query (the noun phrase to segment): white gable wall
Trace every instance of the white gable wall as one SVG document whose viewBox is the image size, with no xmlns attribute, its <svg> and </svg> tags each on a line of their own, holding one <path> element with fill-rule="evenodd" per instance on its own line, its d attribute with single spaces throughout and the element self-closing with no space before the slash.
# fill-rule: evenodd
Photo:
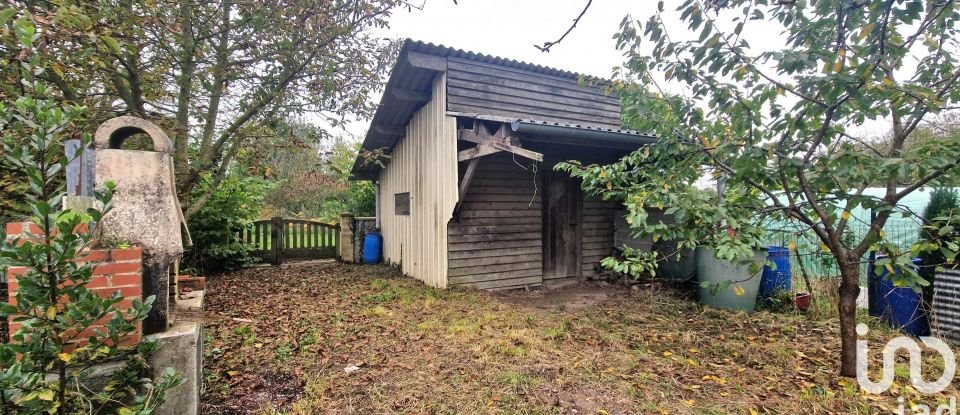
<svg viewBox="0 0 960 415">
<path fill-rule="evenodd" d="M 432 286 L 447 287 L 448 241 L 446 228 L 458 199 L 458 174 L 456 118 L 446 115 L 446 74 L 439 74 L 434 81 L 432 100 L 416 112 L 406 128 L 406 136 L 399 141 L 390 155 L 391 159 L 380 173 L 380 220 L 385 260 L 390 263 L 401 264 L 403 273 L 419 279 Z M 397 215 L 395 211 L 395 194 L 410 192 L 410 215 Z"/>
</svg>

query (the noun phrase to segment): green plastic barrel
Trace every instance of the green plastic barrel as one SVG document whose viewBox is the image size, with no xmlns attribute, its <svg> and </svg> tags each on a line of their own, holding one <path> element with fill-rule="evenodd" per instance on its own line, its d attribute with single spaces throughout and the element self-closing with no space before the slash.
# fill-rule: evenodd
<svg viewBox="0 0 960 415">
<path fill-rule="evenodd" d="M 717 258 L 715 249 L 707 247 L 697 247 L 695 253 L 697 265 L 697 281 L 709 283 L 707 287 L 700 286 L 698 290 L 701 302 L 707 305 L 731 310 L 752 312 L 755 308 L 758 293 L 761 281 L 761 275 L 767 254 L 765 250 L 756 250 L 753 261 L 756 266 L 751 271 L 751 262 L 735 263 L 722 259 Z M 723 286 L 728 281 L 733 283 Z"/>
</svg>

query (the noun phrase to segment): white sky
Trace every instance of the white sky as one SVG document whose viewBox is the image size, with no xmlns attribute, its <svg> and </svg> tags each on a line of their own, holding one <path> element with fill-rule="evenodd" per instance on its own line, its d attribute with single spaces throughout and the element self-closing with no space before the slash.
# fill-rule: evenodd
<svg viewBox="0 0 960 415">
<path fill-rule="evenodd" d="M 451 0 L 412 0 L 425 2 L 422 10 L 396 10 L 391 19 L 391 27 L 381 33 L 385 37 L 398 39 L 409 38 L 475 52 L 508 58 L 606 78 L 610 78 L 613 68 L 622 64 L 623 60 L 612 36 L 619 31 L 620 22 L 629 14 L 635 19 L 646 20 L 656 12 L 657 0 L 595 0 L 579 24 L 562 43 L 555 45 L 548 54 L 540 51 L 532 45 L 555 40 L 566 30 L 585 5 L 587 0 L 458 0 L 458 5 Z M 761 50 L 782 48 L 783 38 L 779 25 L 761 21 L 750 21 L 744 29 L 743 37 L 754 48 Z M 664 14 L 671 36 L 676 40 L 693 37 L 674 11 L 679 2 L 667 1 Z M 350 123 L 345 129 L 355 137 L 362 138 L 368 127 L 368 121 Z M 885 125 L 872 124 L 859 129 L 879 134 L 886 129 Z M 665 85 L 670 92 L 683 94 L 683 90 L 677 85 Z"/>
<path fill-rule="evenodd" d="M 656 0 L 595 0 L 575 30 L 548 53 L 541 52 L 532 45 L 555 40 L 566 30 L 585 5 L 587 0 L 459 0 L 457 5 L 451 0 L 424 0 L 424 10 L 396 10 L 391 19 L 391 27 L 382 34 L 386 37 L 400 39 L 408 38 L 481 53 L 602 77 L 609 78 L 613 67 L 624 62 L 611 36 L 618 31 L 621 20 L 629 13 L 646 18 L 656 10 Z M 348 131 L 356 136 L 363 137 L 368 126 L 367 121 L 349 124 Z"/>
</svg>

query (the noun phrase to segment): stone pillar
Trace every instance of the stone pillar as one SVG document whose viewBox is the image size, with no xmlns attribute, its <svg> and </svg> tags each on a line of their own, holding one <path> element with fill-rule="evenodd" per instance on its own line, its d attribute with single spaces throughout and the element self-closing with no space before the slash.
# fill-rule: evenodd
<svg viewBox="0 0 960 415">
<path fill-rule="evenodd" d="M 94 137 L 95 181 L 97 187 L 102 187 L 105 181 L 113 181 L 116 185 L 112 210 L 103 217 L 99 225 L 101 242 L 121 242 L 141 245 L 143 249 L 143 297 L 156 296 L 155 302 L 143 324 L 144 334 L 152 334 L 164 331 L 168 324 L 169 271 L 175 259 L 181 257 L 185 240 L 189 243 L 189 235 L 182 233 L 185 223 L 175 189 L 172 142 L 160 128 L 146 120 L 128 116 L 122 116 L 105 121 L 97 130 Z M 124 140 L 138 133 L 148 134 L 153 144 L 153 151 L 134 151 L 121 148 Z"/>
<path fill-rule="evenodd" d="M 354 254 L 354 213 L 343 212 L 340 217 L 340 234 L 338 250 L 338 255 L 341 260 L 348 263 L 354 263 L 358 261 Z"/>
</svg>

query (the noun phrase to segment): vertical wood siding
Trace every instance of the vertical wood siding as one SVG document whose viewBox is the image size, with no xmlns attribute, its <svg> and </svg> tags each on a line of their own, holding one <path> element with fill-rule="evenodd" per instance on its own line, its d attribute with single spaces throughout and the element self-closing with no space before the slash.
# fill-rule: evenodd
<svg viewBox="0 0 960 415">
<path fill-rule="evenodd" d="M 542 251 L 542 208 L 540 196 L 543 188 L 542 172 L 535 177 L 529 160 L 517 156 L 516 161 L 507 153 L 481 157 L 477 171 L 465 196 L 461 209 L 459 222 L 449 222 L 449 284 L 485 289 L 501 289 L 540 285 L 542 281 L 543 260 Z M 528 170 L 522 168 L 515 163 L 525 166 Z"/>
<path fill-rule="evenodd" d="M 387 262 L 402 265 L 403 272 L 432 286 L 447 287 L 447 226 L 458 198 L 458 187 L 456 118 L 446 116 L 445 75 L 439 75 L 434 81 L 431 101 L 418 110 L 406 127 L 406 136 L 400 140 L 391 153 L 391 160 L 380 173 L 381 199 L 381 232 L 383 236 L 384 257 Z M 410 215 L 396 215 L 394 209 L 394 194 L 410 192 Z"/>
<path fill-rule="evenodd" d="M 581 259 L 583 277 L 588 278 L 593 278 L 599 275 L 600 261 L 604 258 L 612 255 L 614 247 L 614 214 L 621 204 L 614 201 L 604 201 L 598 197 L 585 194 L 583 206 L 583 227 Z"/>
</svg>

